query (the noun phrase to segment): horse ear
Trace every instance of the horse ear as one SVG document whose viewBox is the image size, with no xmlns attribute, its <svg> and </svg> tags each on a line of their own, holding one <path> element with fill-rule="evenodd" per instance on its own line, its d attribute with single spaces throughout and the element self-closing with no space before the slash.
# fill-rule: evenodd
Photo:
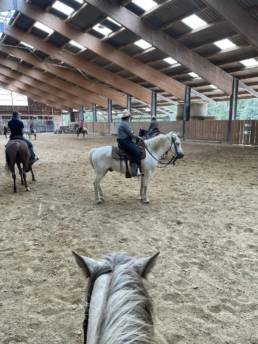
<svg viewBox="0 0 258 344">
<path fill-rule="evenodd" d="M 138 259 L 137 258 L 136 267 L 140 275 L 144 278 L 146 278 L 148 274 L 154 266 L 156 262 L 158 256 L 160 252 L 157 252 L 157 253 L 150 257 L 142 258 Z"/>
<path fill-rule="evenodd" d="M 94 271 L 96 270 L 98 265 L 97 262 L 92 259 L 88 257 L 78 255 L 78 254 L 73 251 L 72 252 L 75 258 L 77 264 L 83 271 L 83 272 L 87 278 L 90 277 L 93 272 Z"/>
</svg>

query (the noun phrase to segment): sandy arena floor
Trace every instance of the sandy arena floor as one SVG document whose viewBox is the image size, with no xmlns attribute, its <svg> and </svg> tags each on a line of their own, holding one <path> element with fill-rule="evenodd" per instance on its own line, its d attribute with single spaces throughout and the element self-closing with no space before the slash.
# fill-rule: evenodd
<svg viewBox="0 0 258 344">
<path fill-rule="evenodd" d="M 133 255 L 146 255 L 161 251 L 158 262 L 150 276 L 147 285 L 153 300 L 158 331 L 163 338 L 157 343 L 183 344 L 258 344 L 258 148 L 229 147 L 220 145 L 184 144 L 186 158 L 175 167 L 157 170 L 151 182 L 150 193 L 151 204 L 146 206 L 138 202 L 139 183 L 138 179 L 128 180 L 116 173 L 110 174 L 104 179 L 103 188 L 107 202 L 100 206 L 94 206 L 93 173 L 86 156 L 90 148 L 111 143 L 114 139 L 105 137 L 82 139 L 67 135 L 40 135 L 34 145 L 41 158 L 35 169 L 37 182 L 32 184 L 29 176 L 31 192 L 27 192 L 18 184 L 18 194 L 13 194 L 11 177 L 4 174 L 4 155 L 1 156 L 0 169 L 0 291 L 0 344 L 82 344 L 82 324 L 86 283 L 71 254 L 71 250 L 96 258 L 112 251 L 126 251 Z M 0 148 L 3 153 L 5 141 L 1 136 Z"/>
</svg>

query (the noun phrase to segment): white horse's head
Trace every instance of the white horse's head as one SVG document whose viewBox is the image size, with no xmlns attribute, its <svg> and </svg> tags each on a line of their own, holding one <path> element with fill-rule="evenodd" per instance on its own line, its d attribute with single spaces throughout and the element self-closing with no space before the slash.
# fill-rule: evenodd
<svg viewBox="0 0 258 344">
<path fill-rule="evenodd" d="M 152 309 L 150 299 L 142 281 L 147 275 L 155 264 L 159 252 L 152 257 L 140 258 L 133 258 L 124 253 L 114 253 L 106 257 L 100 261 L 96 261 L 88 257 L 80 256 L 73 252 L 77 263 L 84 273 L 86 277 L 90 277 L 84 323 L 85 343 L 89 344 L 106 343 L 127 343 L 131 342 L 144 343 L 150 343 L 153 336 L 153 325 L 151 311 Z"/>
<path fill-rule="evenodd" d="M 184 157 L 184 152 L 182 148 L 181 141 L 178 135 L 179 134 L 173 133 L 175 132 L 170 132 L 171 140 L 171 149 L 173 149 L 174 150 L 176 159 L 180 159 Z"/>
</svg>

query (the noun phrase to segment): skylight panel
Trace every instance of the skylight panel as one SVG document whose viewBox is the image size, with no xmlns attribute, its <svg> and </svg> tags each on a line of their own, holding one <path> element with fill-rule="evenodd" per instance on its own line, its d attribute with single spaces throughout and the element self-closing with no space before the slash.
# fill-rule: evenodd
<svg viewBox="0 0 258 344">
<path fill-rule="evenodd" d="M 67 15 L 68 17 L 73 11 L 74 13 L 74 9 L 72 7 L 68 6 L 61 2 L 57 0 L 57 2 L 56 0 L 52 6 L 52 7 L 58 11 L 59 11 Z"/>
<path fill-rule="evenodd" d="M 118 26 L 121 27 L 122 25 L 110 17 L 107 17 L 108 20 Z"/>
<path fill-rule="evenodd" d="M 188 75 L 189 75 L 193 78 L 199 78 L 201 77 L 197 74 L 193 72 L 189 72 Z"/>
<path fill-rule="evenodd" d="M 188 26 L 193 29 L 197 29 L 207 25 L 207 22 L 206 22 L 196 15 L 194 14 L 183 19 L 182 22 Z"/>
<path fill-rule="evenodd" d="M 74 46 L 82 50 L 86 50 L 86 48 L 82 46 L 82 45 L 77 42 L 73 40 L 71 40 L 70 39 L 69 44 Z"/>
<path fill-rule="evenodd" d="M 176 60 L 170 57 L 166 57 L 168 58 L 165 58 L 162 60 L 171 65 L 173 65 L 178 64 Z"/>
<path fill-rule="evenodd" d="M 51 34 L 55 31 L 54 30 L 43 24 L 37 21 L 37 22 L 34 23 L 34 27 L 35 27 L 49 34 Z"/>
<path fill-rule="evenodd" d="M 233 42 L 228 39 L 224 39 L 220 40 L 213 43 L 222 50 L 232 49 L 233 48 L 237 47 L 237 45 L 233 43 Z"/>
<path fill-rule="evenodd" d="M 150 48 L 152 45 L 146 41 L 142 39 L 139 40 L 133 43 L 144 50 Z"/>
<path fill-rule="evenodd" d="M 33 50 L 35 48 L 33 46 L 25 42 L 22 41 L 19 43 L 26 47 Z"/>
<path fill-rule="evenodd" d="M 157 7 L 157 3 L 155 1 L 151 0 L 132 0 L 132 3 L 136 4 L 139 7 L 146 11 L 147 11 L 155 7 L 156 5 Z"/>
<path fill-rule="evenodd" d="M 97 25 L 93 26 L 93 29 L 98 32 L 105 36 L 109 35 L 112 31 L 111 29 L 101 24 L 95 24 Z"/>
<path fill-rule="evenodd" d="M 239 62 L 244 65 L 246 67 L 254 67 L 258 66 L 258 61 L 256 59 L 252 58 L 248 59 L 242 60 Z"/>
</svg>

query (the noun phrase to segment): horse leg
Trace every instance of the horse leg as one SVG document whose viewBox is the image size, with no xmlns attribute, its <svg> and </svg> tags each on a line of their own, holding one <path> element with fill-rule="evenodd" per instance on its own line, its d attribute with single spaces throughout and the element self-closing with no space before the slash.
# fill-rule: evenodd
<svg viewBox="0 0 258 344">
<path fill-rule="evenodd" d="M 104 202 L 104 197 L 103 192 L 100 186 L 100 182 L 107 172 L 106 170 L 105 172 L 97 173 L 96 176 L 94 183 L 95 197 L 96 204 L 99 204 Z"/>
<path fill-rule="evenodd" d="M 17 192 L 16 181 L 15 167 L 14 165 L 10 167 L 11 173 L 12 171 L 13 185 L 13 190 L 15 194 Z"/>
<path fill-rule="evenodd" d="M 144 176 L 142 174 L 141 178 L 140 193 L 140 199 L 142 202 L 143 198 L 143 191 L 144 185 L 143 180 Z"/>
<path fill-rule="evenodd" d="M 148 172 L 144 174 L 143 179 L 143 187 L 142 202 L 146 204 L 150 203 L 149 202 L 149 198 L 148 200 L 147 193 L 148 185 L 151 173 L 152 172 Z"/>
<path fill-rule="evenodd" d="M 36 181 L 35 177 L 32 167 L 32 165 L 30 169 L 32 177 L 32 181 Z"/>
<path fill-rule="evenodd" d="M 30 191 L 30 188 L 29 188 L 27 183 L 26 176 L 25 168 L 23 168 L 23 175 L 24 183 L 26 190 L 26 191 Z"/>
<path fill-rule="evenodd" d="M 24 185 L 23 173 L 20 163 L 17 163 L 18 168 L 21 179 L 21 185 Z"/>
</svg>

